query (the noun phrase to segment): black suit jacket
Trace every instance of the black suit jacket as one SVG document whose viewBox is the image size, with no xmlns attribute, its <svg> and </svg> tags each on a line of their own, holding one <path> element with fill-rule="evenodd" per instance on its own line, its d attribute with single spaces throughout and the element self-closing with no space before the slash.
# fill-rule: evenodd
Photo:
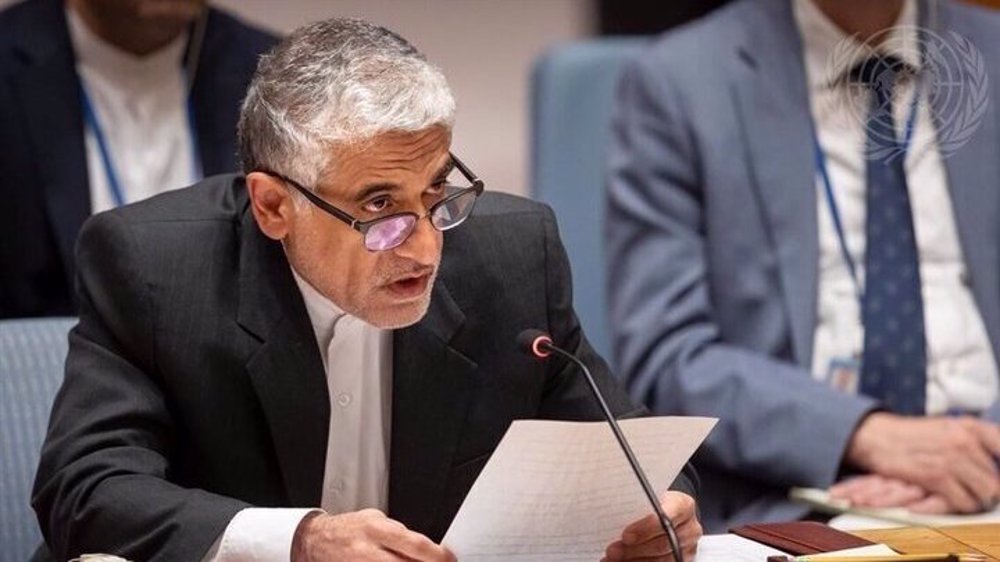
<svg viewBox="0 0 1000 562">
<path fill-rule="evenodd" d="M 78 248 L 81 323 L 71 332 L 65 382 L 56 400 L 32 499 L 48 544 L 61 560 L 87 551 L 115 552 L 137 560 L 199 560 L 235 513 L 246 506 L 316 506 L 320 504 L 330 407 L 323 367 L 309 319 L 280 244 L 263 236 L 251 215 L 242 177 L 221 175 L 186 189 L 93 217 L 83 227 Z M 540 204 L 507 195 L 485 194 L 465 225 L 446 233 L 441 268 L 427 316 L 415 326 L 394 332 L 389 515 L 439 541 L 467 492 L 512 420 L 521 418 L 600 419 L 600 412 L 577 370 L 559 361 L 538 362 L 516 351 L 513 339 L 525 327 L 543 328 L 590 365 L 617 415 L 639 414 L 586 341 L 572 309 L 569 267 L 551 211 Z M 693 494 L 692 482 L 685 476 L 676 485 Z"/>
<path fill-rule="evenodd" d="M 91 212 L 80 89 L 62 0 L 28 0 L 0 13 L 0 202 L 0 318 L 76 314 L 73 293 L 74 268 L 72 252 L 79 229 Z M 275 42 L 273 37 L 250 27 L 217 10 L 210 10 L 191 95 L 200 157 L 206 175 L 237 171 L 235 134 L 239 107 L 259 56 Z"/>
</svg>

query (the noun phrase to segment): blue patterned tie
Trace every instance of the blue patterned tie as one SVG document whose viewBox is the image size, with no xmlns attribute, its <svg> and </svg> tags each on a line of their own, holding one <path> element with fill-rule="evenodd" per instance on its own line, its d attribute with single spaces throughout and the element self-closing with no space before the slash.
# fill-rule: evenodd
<svg viewBox="0 0 1000 562">
<path fill-rule="evenodd" d="M 897 139 L 892 108 L 892 96 L 898 70 L 903 67 L 899 59 L 885 58 L 867 60 L 853 76 L 872 90 L 867 127 L 867 206 L 865 267 L 866 275 L 862 312 L 864 327 L 864 347 L 859 391 L 881 401 L 888 410 L 905 415 L 922 415 L 926 410 L 926 342 L 918 254 L 904 168 L 904 148 Z"/>
</svg>

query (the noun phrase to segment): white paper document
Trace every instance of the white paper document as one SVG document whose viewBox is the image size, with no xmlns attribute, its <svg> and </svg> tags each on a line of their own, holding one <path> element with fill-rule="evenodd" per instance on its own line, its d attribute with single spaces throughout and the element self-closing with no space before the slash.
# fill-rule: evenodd
<svg viewBox="0 0 1000 562">
<path fill-rule="evenodd" d="M 697 552 L 693 562 L 765 562 L 768 556 L 783 555 L 788 554 L 754 541 L 732 534 L 704 535 L 699 542 Z"/>
<path fill-rule="evenodd" d="M 653 512 L 607 422 L 570 422 L 520 420 L 513 423 L 471 489 L 442 542 L 463 562 L 515 561 L 523 562 L 599 560 L 610 543 L 619 538 L 626 525 Z M 654 490 L 659 494 L 664 493 L 718 420 L 711 418 L 686 417 L 651 417 L 625 420 L 619 422 Z"/>
<path fill-rule="evenodd" d="M 765 562 L 769 556 L 789 555 L 779 550 L 733 534 L 704 535 L 699 542 L 697 552 L 693 562 Z M 883 556 L 899 556 L 895 551 L 883 544 L 867 546 L 822 554 L 809 555 L 811 557 L 820 560 L 826 557 L 863 557 L 876 555 Z"/>
<path fill-rule="evenodd" d="M 810 555 L 811 559 L 821 560 L 825 558 L 862 557 L 878 556 L 887 557 L 897 557 L 901 555 L 886 545 L 882 544 L 873 545 L 819 554 Z"/>
</svg>

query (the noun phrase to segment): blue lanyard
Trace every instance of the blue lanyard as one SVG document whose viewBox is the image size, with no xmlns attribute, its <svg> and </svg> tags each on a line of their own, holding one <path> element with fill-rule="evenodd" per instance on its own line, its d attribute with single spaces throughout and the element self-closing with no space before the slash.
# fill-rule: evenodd
<svg viewBox="0 0 1000 562">
<path fill-rule="evenodd" d="M 825 155 L 819 142 L 818 136 L 814 129 L 813 138 L 817 172 L 823 184 L 828 207 L 837 236 L 843 259 L 849 271 L 859 303 L 863 302 L 864 292 L 857 271 L 857 267 L 847 245 L 845 232 L 837 203 L 833 192 L 832 185 L 827 168 Z M 901 158 L 905 159 L 911 144 L 921 93 L 920 82 L 916 86 L 904 133 Z"/>
<path fill-rule="evenodd" d="M 81 102 L 85 124 L 93 133 L 96 141 L 109 186 L 110 193 L 116 208 L 126 203 L 122 186 L 112 159 L 109 145 L 85 86 L 80 80 Z M 192 177 L 196 179 L 201 176 L 201 168 L 199 155 L 198 142 L 194 120 L 191 100 L 188 96 L 186 103 L 186 120 L 191 146 Z"/>
</svg>

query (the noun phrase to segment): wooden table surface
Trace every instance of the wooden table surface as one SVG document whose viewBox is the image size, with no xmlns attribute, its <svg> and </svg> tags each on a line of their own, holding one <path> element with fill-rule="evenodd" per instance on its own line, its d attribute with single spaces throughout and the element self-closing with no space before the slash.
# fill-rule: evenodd
<svg viewBox="0 0 1000 562">
<path fill-rule="evenodd" d="M 883 543 L 904 554 L 946 553 L 980 553 L 988 556 L 991 562 L 1000 562 L 1000 523 L 965 525 L 931 528 L 927 527 L 913 527 L 859 531 L 850 532 L 874 542 Z"/>
</svg>

